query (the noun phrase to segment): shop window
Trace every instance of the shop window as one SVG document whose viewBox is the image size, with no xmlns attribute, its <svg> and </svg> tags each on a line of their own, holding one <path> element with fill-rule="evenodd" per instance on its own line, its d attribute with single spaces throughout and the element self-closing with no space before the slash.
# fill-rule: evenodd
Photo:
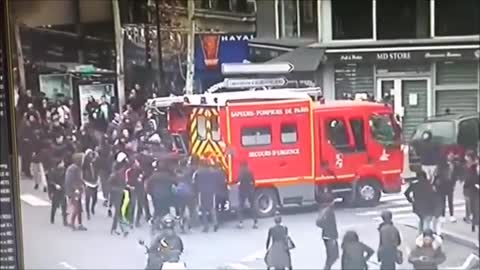
<svg viewBox="0 0 480 270">
<path fill-rule="evenodd" d="M 299 32 L 297 19 L 297 11 L 299 7 L 299 0 L 284 0 L 282 1 L 278 1 L 278 11 L 279 17 L 278 15 L 279 21 L 278 21 L 280 28 L 280 33 L 281 37 L 298 37 Z"/>
<path fill-rule="evenodd" d="M 460 1 L 442 0 L 435 0 L 435 36 L 450 36 L 473 35 L 478 35 L 480 31 L 480 9 L 478 5 L 478 0 L 464 0 Z"/>
<path fill-rule="evenodd" d="M 212 116 L 210 122 L 211 120 L 211 135 L 213 140 L 216 141 L 220 141 L 220 130 L 219 126 L 218 117 L 216 116 Z"/>
<path fill-rule="evenodd" d="M 196 5 L 198 8 L 205 9 L 228 12 L 251 13 L 254 9 L 254 5 L 247 0 L 199 0 L 201 1 L 196 1 Z"/>
<path fill-rule="evenodd" d="M 241 142 L 242 146 L 246 147 L 261 146 L 267 146 L 271 144 L 271 128 L 269 127 L 256 127 L 254 128 L 242 128 L 241 133 Z"/>
<path fill-rule="evenodd" d="M 335 0 L 331 1 L 332 9 L 332 25 L 333 39 L 341 40 L 342 39 L 373 39 L 373 18 L 372 14 L 373 8 L 373 0 Z"/>
<path fill-rule="evenodd" d="M 414 38 L 426 38 L 430 36 L 430 2 L 423 0 L 404 0 L 400 1 L 376 1 L 377 35 L 377 39 L 391 39 Z"/>
<path fill-rule="evenodd" d="M 282 124 L 281 129 L 281 140 L 282 144 L 292 144 L 296 143 L 298 139 L 297 136 L 297 125 L 295 124 Z"/>
<path fill-rule="evenodd" d="M 300 36 L 306 38 L 317 39 L 318 35 L 318 16 L 317 9 L 318 1 L 314 0 L 300 0 Z"/>
<path fill-rule="evenodd" d="M 201 140 L 206 140 L 207 136 L 207 132 L 206 125 L 207 120 L 206 120 L 205 116 L 198 116 L 197 119 L 197 131 L 198 135 Z"/>
<path fill-rule="evenodd" d="M 350 124 L 355 144 L 355 150 L 358 151 L 365 151 L 366 147 L 365 146 L 364 125 L 364 121 L 361 119 L 350 119 Z"/>
<path fill-rule="evenodd" d="M 458 62 L 451 61 L 447 62 L 436 62 L 436 85 L 463 84 L 478 84 L 478 73 L 477 62 L 473 61 L 469 62 Z"/>
<path fill-rule="evenodd" d="M 350 147 L 348 137 L 347 129 L 344 121 L 340 119 L 331 119 L 326 122 L 327 137 L 331 145 L 335 147 L 336 149 L 341 151 L 346 150 L 350 150 Z"/>
</svg>

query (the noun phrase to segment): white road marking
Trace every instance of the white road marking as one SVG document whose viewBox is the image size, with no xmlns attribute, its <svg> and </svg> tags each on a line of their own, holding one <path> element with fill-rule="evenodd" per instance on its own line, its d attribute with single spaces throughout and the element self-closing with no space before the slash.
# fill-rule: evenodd
<svg viewBox="0 0 480 270">
<path fill-rule="evenodd" d="M 417 216 L 415 213 L 411 212 L 410 213 L 406 213 L 398 214 L 393 215 L 393 220 L 397 220 L 405 218 L 410 218 L 414 217 L 417 218 Z M 459 207 L 455 207 L 454 210 L 457 213 L 461 212 L 459 213 L 465 212 L 465 208 Z M 375 216 L 373 219 L 373 220 L 378 221 L 382 221 L 382 218 L 380 217 L 380 213 L 378 213 L 376 218 Z"/>
<path fill-rule="evenodd" d="M 247 266 L 243 264 L 237 263 L 230 263 L 232 264 L 228 264 L 223 267 L 219 267 L 218 269 L 226 269 L 239 270 L 243 270 L 252 269 Z"/>
<path fill-rule="evenodd" d="M 398 213 L 403 212 L 412 211 L 412 207 L 410 204 L 409 206 L 399 207 L 392 207 L 384 209 L 382 210 L 388 210 L 392 212 L 393 213 Z M 374 216 L 381 215 L 379 214 L 383 211 L 381 210 L 377 211 L 368 211 L 364 212 L 356 213 L 356 215 L 361 216 Z M 456 210 L 460 211 L 460 210 L 465 207 L 461 204 L 457 204 L 454 208 L 454 210 Z"/>
<path fill-rule="evenodd" d="M 263 250 L 259 250 L 256 252 L 251 254 L 251 255 L 245 257 L 240 261 L 243 262 L 252 262 L 258 260 L 263 259 L 266 253 L 266 251 L 264 248 Z"/>
<path fill-rule="evenodd" d="M 51 204 L 51 203 L 34 195 L 30 194 L 21 194 L 20 196 L 21 200 L 30 205 L 33 206 L 37 207 L 38 206 L 50 206 Z"/>
<path fill-rule="evenodd" d="M 456 267 L 448 267 L 448 269 L 463 270 L 468 268 L 474 260 L 476 260 L 478 264 L 478 262 L 480 259 L 478 256 L 472 253 L 467 257 L 467 258 L 464 263 L 460 266 Z"/>
<path fill-rule="evenodd" d="M 67 269 L 74 270 L 78 269 L 72 266 L 66 262 L 60 262 L 59 265 L 65 267 Z"/>
</svg>

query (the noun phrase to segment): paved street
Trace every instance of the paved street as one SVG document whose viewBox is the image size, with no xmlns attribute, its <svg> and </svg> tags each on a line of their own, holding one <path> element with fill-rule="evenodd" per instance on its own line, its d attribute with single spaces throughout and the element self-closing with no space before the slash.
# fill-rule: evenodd
<svg viewBox="0 0 480 270">
<path fill-rule="evenodd" d="M 106 215 L 106 210 L 101 204 L 97 206 L 97 215 L 85 223 L 89 230 L 85 232 L 73 232 L 60 224 L 61 218 L 57 217 L 57 224 L 49 225 L 49 203 L 45 193 L 32 190 L 31 182 L 24 180 L 22 184 L 22 206 L 24 243 L 26 267 L 30 269 L 100 269 L 140 269 L 145 265 L 144 249 L 137 244 L 138 238 L 148 240 L 147 226 L 136 230 L 126 238 L 109 235 L 110 220 Z M 267 229 L 273 224 L 272 219 L 262 219 L 259 230 L 248 229 L 248 222 L 243 230 L 236 229 L 234 222 L 227 222 L 218 233 L 203 234 L 197 231 L 183 237 L 186 249 L 183 259 L 190 269 L 210 269 L 228 265 L 235 269 L 264 269 L 263 259 Z M 404 239 L 402 247 L 406 255 L 414 241 L 417 231 L 401 223 L 410 224 L 416 220 L 415 216 L 409 213 L 411 209 L 402 194 L 386 195 L 382 198 L 382 204 L 375 208 L 357 209 L 349 209 L 338 206 L 337 217 L 341 236 L 346 230 L 353 229 L 358 232 L 362 241 L 376 249 L 378 241 L 377 230 L 379 213 L 385 208 L 393 211 L 397 223 Z M 297 209 L 285 209 L 284 220 L 297 247 L 293 252 L 294 268 L 299 269 L 320 269 L 324 262 L 324 250 L 319 231 L 315 226 L 316 212 L 311 209 Z M 448 258 L 443 267 L 456 267 L 462 265 L 471 252 L 468 248 L 446 241 L 444 247 Z M 461 212 L 463 207 L 462 202 L 456 201 L 456 208 Z M 370 269 L 378 269 L 378 265 L 372 262 Z M 405 264 L 401 269 L 409 269 L 411 265 Z M 457 212 L 457 217 L 462 217 L 463 213 Z M 338 261 L 335 267 L 339 267 Z M 376 258 L 375 254 L 372 261 Z"/>
</svg>

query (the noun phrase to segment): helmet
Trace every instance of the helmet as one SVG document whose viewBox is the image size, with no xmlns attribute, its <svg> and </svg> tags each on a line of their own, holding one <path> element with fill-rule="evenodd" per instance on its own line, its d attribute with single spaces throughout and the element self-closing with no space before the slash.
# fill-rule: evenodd
<svg viewBox="0 0 480 270">
<path fill-rule="evenodd" d="M 163 216 L 162 222 L 162 226 L 165 228 L 172 228 L 174 227 L 175 219 L 169 214 L 167 214 L 164 218 Z"/>
</svg>

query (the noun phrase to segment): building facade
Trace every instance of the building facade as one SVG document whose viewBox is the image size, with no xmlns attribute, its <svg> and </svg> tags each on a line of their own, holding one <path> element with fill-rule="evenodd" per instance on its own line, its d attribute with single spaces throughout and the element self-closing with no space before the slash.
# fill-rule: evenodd
<svg viewBox="0 0 480 270">
<path fill-rule="evenodd" d="M 322 87 L 326 99 L 337 99 L 347 95 L 372 95 L 379 99 L 391 94 L 396 113 L 402 117 L 405 132 L 408 137 L 416 125 L 423 121 L 425 117 L 443 113 L 448 108 L 453 113 L 471 113 L 480 111 L 479 93 L 480 71 L 479 63 L 480 19 L 480 6 L 476 1 L 468 0 L 453 3 L 446 0 L 416 0 L 394 1 L 366 0 L 315 0 L 309 1 L 287 0 L 259 1 L 258 10 L 257 38 L 250 42 L 250 60 L 260 62 L 281 60 L 294 62 L 295 70 L 299 67 L 303 72 L 307 68 L 311 69 L 312 80 Z M 299 63 L 298 59 L 308 59 L 309 64 Z M 267 21 L 260 26 L 260 18 Z"/>
<path fill-rule="evenodd" d="M 125 67 L 127 75 L 126 82 L 128 88 L 140 82 L 145 89 L 151 88 L 152 84 L 159 82 L 159 73 L 164 79 L 166 92 L 160 95 L 172 93 L 182 95 L 186 82 L 189 26 L 190 22 L 187 15 L 187 0 L 169 0 L 160 2 L 161 34 L 162 70 L 158 69 L 158 55 L 156 27 L 156 11 L 154 1 L 148 1 L 150 23 L 123 24 L 125 32 Z M 220 68 L 222 62 L 240 62 L 248 58 L 248 41 L 255 35 L 256 7 L 255 2 L 250 0 L 195 0 L 194 19 L 195 23 L 194 80 L 194 91 L 201 92 L 222 79 Z"/>
</svg>

